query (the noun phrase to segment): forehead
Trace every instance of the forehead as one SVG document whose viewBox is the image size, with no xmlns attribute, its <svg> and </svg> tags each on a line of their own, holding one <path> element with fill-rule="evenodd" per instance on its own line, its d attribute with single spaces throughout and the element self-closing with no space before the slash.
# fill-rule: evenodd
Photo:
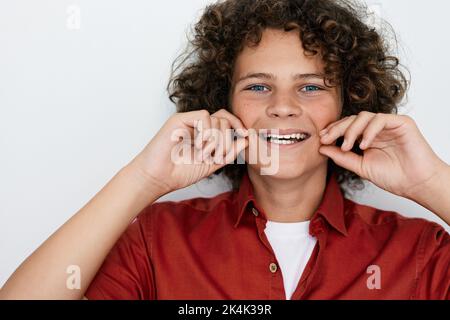
<svg viewBox="0 0 450 320">
<path fill-rule="evenodd" d="M 319 55 L 311 56 L 306 56 L 302 45 L 298 30 L 294 30 L 287 32 L 276 29 L 264 29 L 260 43 L 256 46 L 250 47 L 246 45 L 237 57 L 234 71 L 235 75 L 250 71 L 259 72 L 269 71 L 273 73 L 287 71 L 291 72 L 298 71 L 313 73 L 320 73 L 323 69 L 323 62 Z"/>
</svg>

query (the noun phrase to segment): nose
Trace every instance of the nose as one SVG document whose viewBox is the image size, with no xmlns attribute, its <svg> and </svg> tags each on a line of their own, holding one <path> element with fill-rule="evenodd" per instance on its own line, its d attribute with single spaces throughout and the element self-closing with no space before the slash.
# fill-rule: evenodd
<svg viewBox="0 0 450 320">
<path fill-rule="evenodd" d="M 266 110 L 268 116 L 272 118 L 292 118 L 300 116 L 302 112 L 301 106 L 298 105 L 298 101 L 292 101 L 289 96 L 285 95 L 283 96 L 274 97 L 274 98 L 270 105 Z"/>
</svg>

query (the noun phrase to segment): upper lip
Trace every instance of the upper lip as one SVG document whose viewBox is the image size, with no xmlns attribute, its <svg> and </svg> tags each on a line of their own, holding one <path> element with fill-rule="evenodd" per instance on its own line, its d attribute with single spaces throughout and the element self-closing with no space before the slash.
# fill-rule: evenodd
<svg viewBox="0 0 450 320">
<path fill-rule="evenodd" d="M 306 134 L 307 136 L 311 136 L 311 134 L 307 131 L 303 129 L 296 129 L 292 128 L 286 129 L 278 129 L 274 128 L 276 129 L 259 129 L 260 133 L 265 135 L 270 134 L 286 135 L 293 134 L 298 134 L 298 133 L 302 134 Z"/>
</svg>

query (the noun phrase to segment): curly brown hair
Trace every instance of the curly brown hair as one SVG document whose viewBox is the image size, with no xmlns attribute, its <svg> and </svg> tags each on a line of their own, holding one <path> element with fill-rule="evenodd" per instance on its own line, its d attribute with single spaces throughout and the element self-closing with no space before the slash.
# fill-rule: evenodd
<svg viewBox="0 0 450 320">
<path fill-rule="evenodd" d="M 368 9 L 365 3 L 348 0 L 227 0 L 216 2 L 207 6 L 195 26 L 185 51 L 173 62 L 171 76 L 167 88 L 170 100 L 175 103 L 178 112 L 184 112 L 203 109 L 213 113 L 226 106 L 231 113 L 230 91 L 235 59 L 245 46 L 256 46 L 261 39 L 264 29 L 273 28 L 287 31 L 298 29 L 305 54 L 313 56 L 319 54 L 324 63 L 325 84 L 330 87 L 339 85 L 343 103 L 341 118 L 358 114 L 362 111 L 397 114 L 399 104 L 405 95 L 408 87 L 408 81 L 400 68 L 399 59 L 389 53 L 391 49 L 389 42 L 398 43 L 392 28 L 387 22 L 382 20 L 380 31 L 368 25 L 365 20 L 368 16 Z M 342 192 L 346 195 L 352 190 L 365 188 L 361 178 L 354 173 L 337 165 L 329 158 L 327 178 L 335 171 Z M 215 172 L 228 178 L 234 190 L 238 189 L 247 166 L 235 164 L 230 164 Z M 352 151 L 362 156 L 362 151 L 356 143 Z M 336 146 L 341 146 L 343 141 L 343 136 L 337 140 Z M 391 31 L 382 36 L 382 31 Z M 389 40 L 388 35 L 395 36 Z"/>
</svg>

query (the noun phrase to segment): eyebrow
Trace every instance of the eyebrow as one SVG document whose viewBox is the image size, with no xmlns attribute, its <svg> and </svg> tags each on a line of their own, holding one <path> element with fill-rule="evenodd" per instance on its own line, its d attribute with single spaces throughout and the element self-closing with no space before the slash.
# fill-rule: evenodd
<svg viewBox="0 0 450 320">
<path fill-rule="evenodd" d="M 277 78 L 274 74 L 268 73 L 263 73 L 259 72 L 257 73 L 251 72 L 253 73 L 249 73 L 242 77 L 237 80 L 236 84 L 242 81 L 246 80 L 250 78 L 256 78 L 270 80 L 274 80 Z M 324 79 L 324 76 L 325 77 L 323 73 L 307 73 L 303 74 L 294 74 L 292 77 L 293 80 L 301 80 L 320 79 Z"/>
</svg>

